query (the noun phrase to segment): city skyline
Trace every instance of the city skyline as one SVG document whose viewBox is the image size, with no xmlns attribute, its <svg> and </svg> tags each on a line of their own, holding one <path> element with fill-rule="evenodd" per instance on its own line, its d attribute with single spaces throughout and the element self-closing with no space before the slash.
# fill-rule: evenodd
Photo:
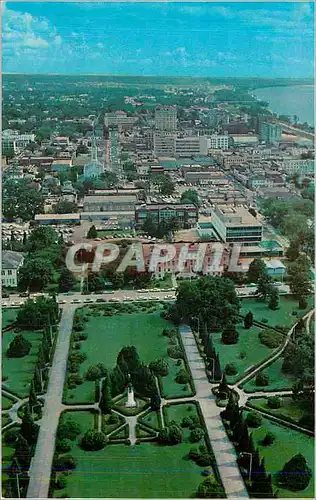
<svg viewBox="0 0 316 500">
<path fill-rule="evenodd" d="M 285 3 L 150 3 L 146 4 L 132 3 L 59 3 L 7 2 L 3 6 L 2 32 L 3 72 L 8 73 L 100 74 L 147 76 L 295 78 L 309 78 L 313 76 L 313 2 Z"/>
</svg>

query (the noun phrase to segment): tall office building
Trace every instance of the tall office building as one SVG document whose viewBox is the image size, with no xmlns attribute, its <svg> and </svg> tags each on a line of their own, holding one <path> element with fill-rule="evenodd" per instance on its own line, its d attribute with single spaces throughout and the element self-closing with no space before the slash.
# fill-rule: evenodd
<svg viewBox="0 0 316 500">
<path fill-rule="evenodd" d="M 282 130 L 280 125 L 274 123 L 264 122 L 260 122 L 260 138 L 261 140 L 266 142 L 267 143 L 273 143 L 280 142 L 281 138 Z"/>
<path fill-rule="evenodd" d="M 177 127 L 177 110 L 175 106 L 158 106 L 155 110 L 155 129 L 163 131 L 176 131 Z"/>
</svg>

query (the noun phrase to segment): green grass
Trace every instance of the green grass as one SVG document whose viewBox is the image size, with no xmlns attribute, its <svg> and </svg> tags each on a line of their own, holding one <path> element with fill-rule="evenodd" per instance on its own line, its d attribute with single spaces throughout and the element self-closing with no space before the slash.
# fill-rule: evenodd
<svg viewBox="0 0 316 500">
<path fill-rule="evenodd" d="M 3 309 L 2 312 L 2 329 L 3 329 L 11 325 L 16 319 L 19 309 L 12 308 L 10 309 Z"/>
<path fill-rule="evenodd" d="M 304 310 L 298 308 L 298 301 L 293 298 L 293 296 L 288 295 L 280 297 L 280 306 L 278 310 L 274 311 L 268 308 L 268 300 L 265 302 L 250 298 L 241 299 L 241 307 L 240 314 L 244 315 L 250 310 L 253 314 L 255 320 L 260 321 L 265 317 L 268 321 L 267 325 L 272 326 L 282 325 L 290 327 L 297 320 L 297 316 L 290 315 L 292 311 L 296 311 L 300 315 L 306 314 L 313 304 L 313 297 L 308 297 L 308 308 Z"/>
<path fill-rule="evenodd" d="M 8 473 L 7 475 L 6 470 L 9 466 L 10 467 L 15 451 L 15 447 L 7 444 L 2 439 L 2 497 L 6 496 L 5 493 L 6 489 L 6 485 L 5 484 L 8 478 Z M 13 426 L 15 427 L 10 427 L 12 428 L 10 429 L 15 428 L 20 426 Z"/>
<path fill-rule="evenodd" d="M 280 418 L 290 418 L 294 421 L 298 423 L 301 417 L 305 415 L 307 410 L 302 402 L 293 400 L 291 396 L 281 396 L 282 406 L 277 409 L 271 409 L 268 405 L 267 398 L 261 398 L 251 399 L 250 401 L 252 405 L 259 409 L 267 410 L 272 414 Z"/>
<path fill-rule="evenodd" d="M 1 409 L 3 410 L 7 410 L 11 408 L 14 403 L 15 402 L 11 399 L 3 395 L 2 394 L 1 401 Z"/>
<path fill-rule="evenodd" d="M 163 279 L 152 279 L 148 288 L 158 288 L 163 289 L 168 288 L 172 288 L 173 286 L 171 278 L 171 274 L 165 274 Z"/>
<path fill-rule="evenodd" d="M 10 423 L 12 421 L 8 414 L 3 414 L 1 417 L 1 426 L 3 427 Z"/>
<path fill-rule="evenodd" d="M 138 422 L 146 425 L 150 427 L 154 430 L 159 430 L 160 428 L 160 422 L 159 413 L 156 411 L 150 411 L 144 415 L 140 417 L 139 416 Z"/>
<path fill-rule="evenodd" d="M 89 366 L 98 363 L 103 363 L 106 367 L 111 369 L 115 366 L 117 355 L 123 346 L 133 345 L 137 348 L 141 361 L 148 363 L 158 358 L 165 358 L 170 365 L 170 374 L 163 378 L 163 384 L 167 390 L 168 396 L 185 396 L 189 392 L 182 392 L 182 386 L 173 381 L 176 372 L 174 368 L 175 362 L 167 357 L 167 350 L 170 340 L 162 335 L 162 329 L 171 325 L 157 313 L 139 313 L 119 314 L 111 316 L 89 316 L 89 322 L 85 324 L 85 331 L 89 337 L 82 344 L 81 351 L 87 353 L 87 358 L 80 366 L 80 373 L 83 377 Z M 72 390 L 67 390 L 66 402 L 70 404 L 78 402 L 85 403 L 93 403 L 95 397 L 94 382 L 84 381 L 84 383 Z"/>
<path fill-rule="evenodd" d="M 13 392 L 18 394 L 21 398 L 25 397 L 29 394 L 30 382 L 32 381 L 34 374 L 34 370 L 37 359 L 38 351 L 42 336 L 42 332 L 22 332 L 26 339 L 30 341 L 32 345 L 30 353 L 22 358 L 7 358 L 6 353 L 9 345 L 15 336 L 15 335 L 12 331 L 4 333 L 2 340 L 2 376 L 8 377 L 8 379 L 4 381 L 4 385 Z"/>
<path fill-rule="evenodd" d="M 81 428 L 83 432 L 83 433 L 88 430 L 94 428 L 95 424 L 94 413 L 90 411 L 66 411 L 62 413 L 60 418 L 60 422 L 65 423 L 69 421 L 70 420 L 76 422 Z"/>
<path fill-rule="evenodd" d="M 261 344 L 258 336 L 261 330 L 258 326 L 253 326 L 248 330 L 243 327 L 243 325 L 237 325 L 237 330 L 239 334 L 239 339 L 237 344 L 231 345 L 226 345 L 221 342 L 221 333 L 212 333 L 213 344 L 220 357 L 221 368 L 224 369 L 227 363 L 234 363 L 238 369 L 238 373 L 236 375 L 232 376 L 227 375 L 227 381 L 230 383 L 234 383 L 238 377 L 246 371 L 250 367 L 263 360 L 270 355 L 273 350 Z M 244 353 L 245 357 L 242 359 L 239 358 L 240 353 Z"/>
<path fill-rule="evenodd" d="M 281 369 L 283 362 L 283 357 L 279 358 L 261 372 L 268 375 L 269 379 L 269 384 L 264 387 L 260 387 L 256 386 L 255 381 L 255 377 L 251 379 L 241 386 L 248 392 L 261 391 L 285 390 L 292 388 L 296 379 L 293 375 L 284 373 Z"/>
<path fill-rule="evenodd" d="M 265 466 L 268 473 L 272 473 L 273 477 L 274 488 L 279 490 L 278 497 L 285 498 L 314 498 L 314 489 L 313 487 L 315 479 L 314 460 L 314 439 L 306 435 L 273 423 L 264 417 L 262 426 L 253 430 L 253 436 L 256 446 L 258 446 L 260 455 L 265 458 Z M 293 492 L 279 487 L 276 483 L 276 473 L 282 470 L 285 463 L 300 452 L 306 459 L 313 472 L 313 477 L 307 489 L 303 491 Z M 261 443 L 267 432 L 272 432 L 276 437 L 276 441 L 270 446 L 262 446 Z"/>
</svg>

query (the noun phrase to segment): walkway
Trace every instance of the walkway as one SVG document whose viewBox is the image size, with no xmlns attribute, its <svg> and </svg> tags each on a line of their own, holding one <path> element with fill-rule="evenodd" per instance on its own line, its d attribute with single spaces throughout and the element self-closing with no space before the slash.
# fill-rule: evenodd
<svg viewBox="0 0 316 500">
<path fill-rule="evenodd" d="M 186 326 L 180 326 L 180 331 L 188 360 L 197 393 L 195 399 L 200 405 L 204 418 L 209 437 L 223 485 L 226 492 L 227 498 L 248 498 L 248 494 L 238 466 L 236 460 L 237 456 L 233 445 L 230 441 L 225 431 L 220 414 L 222 410 L 216 404 L 216 398 L 211 392 L 211 386 L 206 376 L 204 361 L 200 355 L 192 332 L 190 328 Z"/>
<path fill-rule="evenodd" d="M 55 440 L 62 400 L 63 388 L 66 375 L 67 361 L 75 307 L 69 306 L 63 309 L 51 372 L 47 392 L 35 454 L 32 460 L 29 473 L 30 477 L 29 487 L 27 493 L 27 498 L 48 498 L 48 495 L 51 473 L 55 444 Z"/>
</svg>

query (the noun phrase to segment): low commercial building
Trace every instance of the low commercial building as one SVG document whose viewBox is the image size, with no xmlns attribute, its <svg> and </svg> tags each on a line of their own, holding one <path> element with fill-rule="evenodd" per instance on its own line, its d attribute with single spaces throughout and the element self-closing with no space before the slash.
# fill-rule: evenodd
<svg viewBox="0 0 316 500">
<path fill-rule="evenodd" d="M 104 125 L 107 127 L 129 128 L 132 128 L 134 125 L 138 120 L 138 118 L 133 116 L 128 116 L 126 112 L 122 111 L 115 111 L 117 112 L 105 113 L 104 121 Z"/>
<path fill-rule="evenodd" d="M 193 136 L 191 137 L 175 138 L 175 157 L 184 157 L 188 158 L 194 156 L 201 155 L 201 138 L 198 136 Z"/>
<path fill-rule="evenodd" d="M 66 159 L 61 158 L 53 160 L 53 161 L 51 165 L 51 171 L 61 172 L 65 171 L 69 168 L 72 167 L 72 159 Z"/>
<path fill-rule="evenodd" d="M 176 218 L 180 228 L 187 228 L 194 227 L 198 220 L 198 210 L 196 206 L 192 204 L 144 204 L 135 207 L 135 223 L 137 227 L 141 227 L 148 216 L 151 216 L 156 223 L 174 218 Z"/>
<path fill-rule="evenodd" d="M 312 159 L 289 158 L 283 159 L 277 160 L 276 164 L 287 174 L 291 175 L 295 173 L 306 174 L 313 174 L 315 166 L 315 161 Z"/>
<path fill-rule="evenodd" d="M 90 196 L 89 195 L 84 197 L 84 201 L 83 204 L 85 212 L 95 212 L 118 211 L 133 211 L 138 200 L 137 195 L 114 195 L 100 196 L 96 195 Z"/>
<path fill-rule="evenodd" d="M 262 225 L 244 206 L 231 207 L 219 205 L 212 211 L 212 223 L 214 228 L 220 237 L 224 242 L 244 242 L 245 245 L 250 244 L 254 242 L 258 242 L 262 240 Z"/>
<path fill-rule="evenodd" d="M 18 252 L 7 250 L 2 252 L 2 286 L 10 288 L 16 288 L 18 284 L 18 276 L 19 268 L 23 265 L 24 259 L 24 255 Z"/>
<path fill-rule="evenodd" d="M 35 222 L 36 222 L 41 225 L 75 225 L 80 224 L 80 214 L 75 213 L 73 214 L 36 214 L 34 218 Z"/>
<path fill-rule="evenodd" d="M 65 147 L 69 146 L 70 142 L 69 137 L 63 136 L 57 136 L 52 139 L 52 145 L 54 146 L 61 147 Z"/>
<path fill-rule="evenodd" d="M 174 157 L 175 153 L 175 140 L 176 136 L 175 133 L 166 131 L 156 131 L 153 137 L 154 151 L 155 155 L 159 157 Z"/>
</svg>

